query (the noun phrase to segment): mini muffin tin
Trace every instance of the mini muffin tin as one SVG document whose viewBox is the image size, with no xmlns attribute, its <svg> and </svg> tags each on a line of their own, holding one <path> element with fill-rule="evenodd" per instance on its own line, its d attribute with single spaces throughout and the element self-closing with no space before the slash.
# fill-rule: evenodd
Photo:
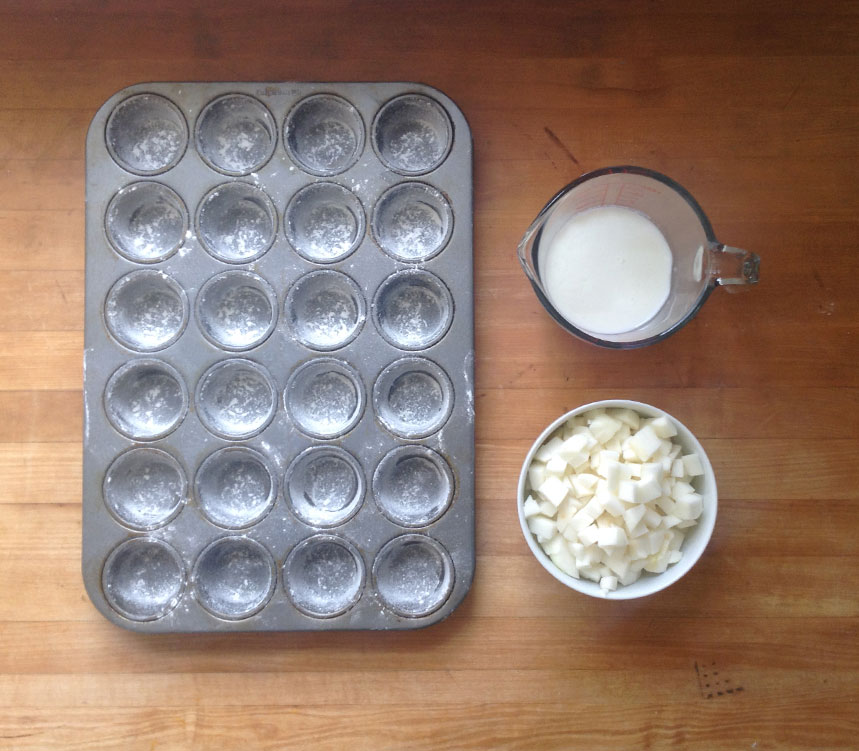
<svg viewBox="0 0 859 751">
<path fill-rule="evenodd" d="M 452 611 L 469 590 L 474 568 L 472 193 L 472 146 L 469 128 L 457 105 L 436 89 L 411 83 L 152 83 L 132 86 L 112 96 L 94 116 L 87 138 L 85 402 L 83 505 L 83 576 L 91 600 L 108 619 L 127 628 L 149 632 L 417 628 L 439 621 Z"/>
</svg>

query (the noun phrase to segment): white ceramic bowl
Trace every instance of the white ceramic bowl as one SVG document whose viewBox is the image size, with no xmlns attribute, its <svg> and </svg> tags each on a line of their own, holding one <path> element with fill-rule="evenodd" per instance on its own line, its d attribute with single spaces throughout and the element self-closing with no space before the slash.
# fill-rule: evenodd
<svg viewBox="0 0 859 751">
<path fill-rule="evenodd" d="M 531 447 L 524 462 L 519 478 L 517 500 L 519 518 L 524 536 L 535 557 L 550 574 L 569 587 L 590 596 L 617 600 L 638 598 L 655 593 L 671 585 L 687 573 L 701 556 L 711 537 L 717 514 L 717 488 L 714 472 L 704 449 L 689 429 L 670 414 L 650 405 L 628 400 L 604 400 L 581 406 L 559 417 L 544 430 Z M 704 475 L 695 479 L 696 490 L 703 496 L 703 511 L 696 526 L 687 529 L 682 548 L 683 556 L 679 562 L 668 566 L 665 572 L 658 574 L 644 572 L 636 582 L 625 586 L 619 584 L 616 590 L 604 593 L 597 583 L 583 578 L 577 579 L 561 571 L 545 553 L 528 527 L 523 511 L 528 469 L 535 453 L 555 430 L 571 418 L 596 408 L 629 408 L 646 417 L 667 416 L 677 428 L 677 435 L 672 440 L 680 444 L 684 454 L 695 452 L 699 455 L 704 469 Z"/>
</svg>

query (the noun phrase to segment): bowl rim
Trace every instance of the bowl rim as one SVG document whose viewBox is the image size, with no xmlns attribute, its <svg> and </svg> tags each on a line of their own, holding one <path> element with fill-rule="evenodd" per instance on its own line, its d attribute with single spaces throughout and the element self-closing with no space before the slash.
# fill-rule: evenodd
<svg viewBox="0 0 859 751">
<path fill-rule="evenodd" d="M 644 597 L 661 591 L 680 579 L 693 567 L 709 544 L 715 524 L 718 510 L 718 491 L 715 474 L 707 454 L 697 437 L 688 427 L 670 413 L 647 403 L 624 399 L 607 399 L 592 402 L 579 406 L 559 416 L 544 429 L 532 444 L 522 465 L 517 486 L 517 510 L 522 531 L 531 552 L 547 572 L 566 586 L 579 592 L 600 599 L 623 600 Z M 599 408 L 629 408 L 644 416 L 653 417 L 666 416 L 676 425 L 682 446 L 688 445 L 697 452 L 702 462 L 706 484 L 712 487 L 712 493 L 704 494 L 704 510 L 697 526 L 696 545 L 694 551 L 687 551 L 684 539 L 684 554 L 680 561 L 669 566 L 664 573 L 645 575 L 636 582 L 649 581 L 650 585 L 643 591 L 630 590 L 634 585 L 619 585 L 617 589 L 606 592 L 601 590 L 598 583 L 585 579 L 578 579 L 563 572 L 552 562 L 528 527 L 523 508 L 528 470 L 536 452 L 556 429 L 570 419 L 585 412 Z"/>
</svg>

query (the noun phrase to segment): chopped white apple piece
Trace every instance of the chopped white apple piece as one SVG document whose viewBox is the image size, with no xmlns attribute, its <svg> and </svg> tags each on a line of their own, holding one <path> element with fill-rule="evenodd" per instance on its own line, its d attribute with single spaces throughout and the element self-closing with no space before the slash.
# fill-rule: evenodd
<svg viewBox="0 0 859 751">
<path fill-rule="evenodd" d="M 624 523 L 626 524 L 627 530 L 631 532 L 638 527 L 639 523 L 643 520 L 647 509 L 643 504 L 637 504 L 624 511 L 623 514 Z"/>
<path fill-rule="evenodd" d="M 554 475 L 560 477 L 562 477 L 567 471 L 567 463 L 563 458 L 556 454 L 545 464 L 545 471 L 548 476 Z"/>
<path fill-rule="evenodd" d="M 566 549 L 566 542 L 562 535 L 556 534 L 542 545 L 544 551 L 550 556 L 554 555 L 562 548 Z"/>
<path fill-rule="evenodd" d="M 642 503 L 647 503 L 656 500 L 662 496 L 662 486 L 658 479 L 654 477 L 647 479 L 643 479 L 637 483 L 637 488 L 636 492 L 637 502 Z"/>
<path fill-rule="evenodd" d="M 599 476 L 607 479 L 610 466 L 617 464 L 619 465 L 620 454 L 616 451 L 606 450 L 601 450 L 598 454 L 597 472 Z"/>
<path fill-rule="evenodd" d="M 637 483 L 632 480 L 624 480 L 619 483 L 617 494 L 620 499 L 629 503 L 636 503 L 636 491 Z"/>
<path fill-rule="evenodd" d="M 561 546 L 559 550 L 549 556 L 554 564 L 563 572 L 575 578 L 579 578 L 578 570 L 574 558 L 565 546 Z"/>
<path fill-rule="evenodd" d="M 703 510 L 703 499 L 700 494 L 694 493 L 682 497 L 676 500 L 674 514 L 680 519 L 684 521 L 697 519 L 701 514 Z"/>
<path fill-rule="evenodd" d="M 523 505 L 523 513 L 526 519 L 535 516 L 540 513 L 539 504 L 531 495 L 528 495 Z"/>
<path fill-rule="evenodd" d="M 602 501 L 605 511 L 615 517 L 618 517 L 622 515 L 626 509 L 626 507 L 622 501 L 615 495 L 606 489 L 606 490 L 596 496 Z"/>
<path fill-rule="evenodd" d="M 555 530 L 555 524 L 553 520 L 541 515 L 532 517 L 528 521 L 528 526 L 530 530 L 537 538 L 540 543 L 546 542 L 554 536 Z"/>
<path fill-rule="evenodd" d="M 697 453 L 691 453 L 693 454 L 686 455 L 681 458 L 685 468 L 686 474 L 690 477 L 700 476 L 704 474 L 703 465 Z"/>
<path fill-rule="evenodd" d="M 555 517 L 557 512 L 557 508 L 551 501 L 543 500 L 538 503 L 539 509 L 539 513 L 549 517 Z"/>
<path fill-rule="evenodd" d="M 673 423 L 666 416 L 659 416 L 649 424 L 658 437 L 663 438 L 670 438 L 677 435 L 677 431 Z"/>
<path fill-rule="evenodd" d="M 606 592 L 616 590 L 618 584 L 618 580 L 616 576 L 609 575 L 601 577 L 600 582 L 600 589 Z"/>
<path fill-rule="evenodd" d="M 546 462 L 556 454 L 558 449 L 563 443 L 560 437 L 555 436 L 548 441 L 536 451 L 534 457 L 539 461 Z"/>
<path fill-rule="evenodd" d="M 589 460 L 589 452 L 587 449 L 587 441 L 585 437 L 581 435 L 574 435 L 559 445 L 556 455 L 572 467 L 576 467 Z"/>
<path fill-rule="evenodd" d="M 579 497 L 585 497 L 594 494 L 598 478 L 596 475 L 588 473 L 579 473 L 573 477 L 572 481 L 574 493 Z"/>
<path fill-rule="evenodd" d="M 617 408 L 608 410 L 608 414 L 625 424 L 634 430 L 638 430 L 640 423 L 640 417 L 638 413 L 633 410 L 625 408 Z"/>
<path fill-rule="evenodd" d="M 672 489 L 671 497 L 675 500 L 681 497 L 694 493 L 695 491 L 691 484 L 681 481 L 676 481 Z"/>
<path fill-rule="evenodd" d="M 552 503 L 557 507 L 566 497 L 568 493 L 568 488 L 556 475 L 550 475 L 537 490 L 541 496 Z"/>
<path fill-rule="evenodd" d="M 612 526 L 598 530 L 597 545 L 605 550 L 625 547 L 628 543 L 628 539 L 625 531 L 620 526 Z"/>
<path fill-rule="evenodd" d="M 685 475 L 685 468 L 684 464 L 681 459 L 674 459 L 672 463 L 670 473 L 673 478 L 683 478 Z"/>
<path fill-rule="evenodd" d="M 599 530 L 595 525 L 591 524 L 579 529 L 578 538 L 584 546 L 589 547 L 597 544 Z"/>
<path fill-rule="evenodd" d="M 597 519 L 601 516 L 605 509 L 600 497 L 594 496 L 586 503 L 582 509 L 582 511 L 592 517 L 593 519 Z"/>
<path fill-rule="evenodd" d="M 648 461 L 660 447 L 660 439 L 649 425 L 642 428 L 630 438 L 630 446 L 641 461 Z"/>
<path fill-rule="evenodd" d="M 590 421 L 589 426 L 591 433 L 598 443 L 604 444 L 614 436 L 621 427 L 622 423 L 609 415 L 605 414 L 596 417 Z"/>
</svg>

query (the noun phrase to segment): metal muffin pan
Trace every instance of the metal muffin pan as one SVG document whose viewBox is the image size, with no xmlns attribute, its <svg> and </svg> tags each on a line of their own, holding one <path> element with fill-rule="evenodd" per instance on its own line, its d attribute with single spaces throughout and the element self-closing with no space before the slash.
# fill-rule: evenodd
<svg viewBox="0 0 859 751">
<path fill-rule="evenodd" d="M 109 621 L 137 631 L 174 632 L 420 628 L 445 618 L 464 598 L 474 572 L 474 473 L 472 211 L 472 145 L 469 127 L 456 104 L 436 89 L 413 83 L 153 83 L 130 86 L 111 97 L 94 116 L 87 138 L 85 399 L 82 570 L 89 597 Z"/>
</svg>

